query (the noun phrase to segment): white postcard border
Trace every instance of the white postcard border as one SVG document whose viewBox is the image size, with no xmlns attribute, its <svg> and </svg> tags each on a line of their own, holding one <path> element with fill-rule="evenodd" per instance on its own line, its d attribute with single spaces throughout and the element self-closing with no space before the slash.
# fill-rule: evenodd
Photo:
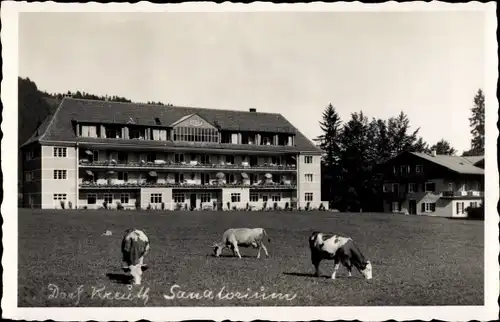
<svg viewBox="0 0 500 322">
<path fill-rule="evenodd" d="M 7 1 L 2 3 L 1 18 L 2 23 L 1 38 L 2 43 L 3 77 L 1 85 L 1 97 L 4 108 L 1 127 L 3 134 L 1 157 L 2 162 L 4 202 L 1 207 L 3 218 L 3 292 L 2 305 L 3 317 L 12 319 L 43 320 L 47 319 L 84 321 L 89 320 L 165 320 L 175 321 L 188 319 L 235 320 L 247 320 L 262 319 L 287 321 L 308 320 L 354 320 L 384 321 L 389 319 L 402 320 L 429 320 L 433 319 L 461 321 L 476 320 L 494 320 L 498 318 L 499 274 L 498 256 L 499 252 L 498 231 L 499 218 L 496 207 L 499 196 L 497 158 L 497 136 L 498 103 L 496 92 L 498 75 L 496 2 L 483 3 L 475 2 L 455 4 L 436 2 L 427 3 L 423 2 L 400 3 L 392 1 L 380 4 L 347 3 L 341 2 L 329 4 L 320 2 L 305 4 L 279 4 L 256 2 L 249 4 L 234 4 L 227 2 L 220 4 L 204 2 L 163 5 L 141 2 L 134 4 L 113 3 L 61 4 L 52 2 L 32 3 Z M 17 215 L 17 170 L 17 152 L 17 133 L 18 13 L 46 11 L 55 12 L 98 12 L 213 11 L 415 11 L 457 11 L 478 10 L 488 12 L 485 24 L 487 29 L 486 72 L 485 92 L 487 104 L 486 115 L 486 147 L 485 170 L 488 174 L 485 178 L 486 213 L 485 226 L 485 306 L 440 306 L 410 307 L 404 306 L 388 307 L 178 307 L 126 308 L 17 308 Z"/>
</svg>

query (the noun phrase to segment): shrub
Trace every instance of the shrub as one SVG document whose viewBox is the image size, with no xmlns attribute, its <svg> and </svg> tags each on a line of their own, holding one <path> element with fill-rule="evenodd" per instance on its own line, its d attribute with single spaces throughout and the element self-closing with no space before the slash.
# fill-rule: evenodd
<svg viewBox="0 0 500 322">
<path fill-rule="evenodd" d="M 152 208 L 151 204 L 149 203 L 146 209 L 149 210 L 153 209 Z"/>
<path fill-rule="evenodd" d="M 117 208 L 117 210 L 123 210 L 124 208 L 124 206 L 120 203 L 122 202 L 118 201 L 116 202 Z"/>
<path fill-rule="evenodd" d="M 285 210 L 289 210 L 289 202 L 286 202 L 285 206 Z"/>
<path fill-rule="evenodd" d="M 310 202 L 307 202 L 305 209 L 306 211 L 310 210 Z"/>
<path fill-rule="evenodd" d="M 184 210 L 186 210 L 187 212 L 188 208 L 188 204 L 184 204 Z"/>
<path fill-rule="evenodd" d="M 65 203 L 62 199 L 60 202 L 60 204 L 62 209 L 65 209 Z"/>
<path fill-rule="evenodd" d="M 89 208 L 87 206 L 83 206 L 83 209 L 86 210 Z"/>
<path fill-rule="evenodd" d="M 263 210 L 266 210 L 267 206 L 267 201 L 263 203 Z"/>
<path fill-rule="evenodd" d="M 178 211 L 182 209 L 182 204 L 181 203 L 177 203 L 176 206 L 176 210 L 178 210 Z"/>
<path fill-rule="evenodd" d="M 235 211 L 237 210 L 237 206 L 235 204 L 235 207 L 234 205 L 232 209 Z"/>
<path fill-rule="evenodd" d="M 250 208 L 250 206 L 248 202 L 247 201 L 246 208 L 247 212 Z"/>
<path fill-rule="evenodd" d="M 104 209 L 108 209 L 108 205 L 106 201 L 104 201 L 102 205 Z"/>
<path fill-rule="evenodd" d="M 140 209 L 141 207 L 140 202 L 141 201 L 137 200 L 136 199 L 135 204 L 136 209 Z"/>
<path fill-rule="evenodd" d="M 321 211 L 324 211 L 325 209 L 324 205 L 323 204 L 322 202 L 319 207 L 320 212 Z"/>
<path fill-rule="evenodd" d="M 484 220 L 484 206 L 479 206 L 481 207 L 469 207 L 466 209 L 468 216 L 468 218 L 473 219 L 480 220 Z"/>
<path fill-rule="evenodd" d="M 68 208 L 71 209 L 72 209 L 72 203 L 70 200 L 68 203 Z"/>
<path fill-rule="evenodd" d="M 221 202 L 219 202 L 217 208 L 218 210 L 222 211 L 223 209 L 223 203 Z"/>
<path fill-rule="evenodd" d="M 227 202 L 227 209 L 229 210 L 232 208 L 230 206 L 230 202 Z"/>
<path fill-rule="evenodd" d="M 213 199 L 212 205 L 214 210 L 216 210 L 217 206 L 217 202 L 214 200 Z"/>
<path fill-rule="evenodd" d="M 278 203 L 276 202 L 275 201 L 273 206 L 274 210 L 277 210 L 278 208 Z"/>
</svg>

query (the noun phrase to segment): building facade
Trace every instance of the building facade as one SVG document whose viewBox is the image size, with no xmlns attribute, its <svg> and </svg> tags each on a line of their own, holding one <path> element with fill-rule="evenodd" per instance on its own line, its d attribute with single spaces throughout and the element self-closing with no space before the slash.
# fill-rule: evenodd
<svg viewBox="0 0 500 322">
<path fill-rule="evenodd" d="M 100 208 L 104 205 L 111 208 L 194 209 L 212 208 L 239 209 L 285 208 L 291 206 L 318 208 L 321 203 L 321 151 L 280 114 L 260 113 L 253 109 L 249 112 L 111 102 L 64 98 L 55 113 L 47 119 L 23 146 L 23 207 L 48 208 Z"/>
<path fill-rule="evenodd" d="M 466 157 L 406 152 L 386 162 L 382 167 L 383 178 L 384 212 L 399 212 L 418 215 L 427 215 L 447 217 L 467 217 L 467 207 L 476 207 L 480 206 L 484 197 L 484 157 Z"/>
</svg>

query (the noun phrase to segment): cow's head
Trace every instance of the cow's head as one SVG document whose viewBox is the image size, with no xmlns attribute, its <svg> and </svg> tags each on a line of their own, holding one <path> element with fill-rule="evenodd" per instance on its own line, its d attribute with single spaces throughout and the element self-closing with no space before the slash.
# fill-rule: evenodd
<svg viewBox="0 0 500 322">
<path fill-rule="evenodd" d="M 214 255 L 215 257 L 219 257 L 221 255 L 223 247 L 219 244 L 218 243 L 214 243 L 212 247 L 213 247 Z"/>
<path fill-rule="evenodd" d="M 142 281 L 142 275 L 143 271 L 147 270 L 148 266 L 146 265 L 142 265 L 138 264 L 136 265 L 131 265 L 127 267 L 123 267 L 124 272 L 129 273 L 132 275 L 133 280 L 133 284 L 140 285 Z"/>
<path fill-rule="evenodd" d="M 365 269 L 361 270 L 360 270 L 364 277 L 369 280 L 370 279 L 372 279 L 372 266 L 369 260 L 368 262 L 367 260 Z"/>
</svg>

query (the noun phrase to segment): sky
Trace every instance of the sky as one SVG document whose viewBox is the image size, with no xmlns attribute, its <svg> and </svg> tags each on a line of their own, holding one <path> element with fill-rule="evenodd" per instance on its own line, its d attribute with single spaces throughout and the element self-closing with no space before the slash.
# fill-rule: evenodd
<svg viewBox="0 0 500 322">
<path fill-rule="evenodd" d="M 331 103 L 345 122 L 352 113 L 361 111 L 370 118 L 387 118 L 398 115 L 402 111 L 408 115 L 412 129 L 420 128 L 419 134 L 431 145 L 444 138 L 459 152 L 469 149 L 471 137 L 469 123 L 474 94 L 486 85 L 484 12 L 469 11 L 429 12 L 289 12 L 133 13 L 21 13 L 19 19 L 19 77 L 28 77 L 36 83 L 39 89 L 51 92 L 83 91 L 99 95 L 119 95 L 140 102 L 159 101 L 176 105 L 247 111 L 252 107 L 262 112 L 281 113 L 311 140 L 321 134 L 319 122 L 326 106 Z"/>
</svg>

